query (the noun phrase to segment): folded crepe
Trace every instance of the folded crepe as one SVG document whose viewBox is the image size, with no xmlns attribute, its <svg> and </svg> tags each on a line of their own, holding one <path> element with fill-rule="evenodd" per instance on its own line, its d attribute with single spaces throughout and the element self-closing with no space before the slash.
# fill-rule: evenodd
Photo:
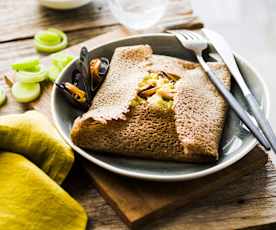
<svg viewBox="0 0 276 230">
<path fill-rule="evenodd" d="M 89 111 L 76 119 L 71 130 L 71 137 L 73 142 L 80 147 L 100 152 L 105 152 L 130 156 L 167 160 L 172 160 L 192 162 L 205 162 L 217 160 L 219 156 L 219 144 L 223 129 L 225 116 L 227 108 L 227 104 L 209 80 L 199 64 L 171 57 L 160 55 L 154 55 L 150 46 L 146 45 L 122 47 L 116 49 L 112 58 L 109 71 L 104 82 L 94 98 Z M 170 109 L 154 109 L 149 102 L 137 103 L 132 103 L 137 99 L 138 89 L 141 84 L 149 73 L 155 73 L 162 71 L 178 78 L 174 86 L 175 91 Z M 209 63 L 210 67 L 223 82 L 229 90 L 231 80 L 230 75 L 225 65 L 217 63 Z"/>
</svg>

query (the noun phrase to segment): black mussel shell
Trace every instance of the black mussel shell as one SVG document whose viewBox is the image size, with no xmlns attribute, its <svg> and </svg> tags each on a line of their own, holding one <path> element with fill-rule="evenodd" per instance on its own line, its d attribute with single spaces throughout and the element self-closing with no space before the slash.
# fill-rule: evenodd
<svg viewBox="0 0 276 230">
<path fill-rule="evenodd" d="M 86 82 L 84 78 L 81 73 L 77 70 L 75 69 L 72 73 L 72 84 L 74 85 L 80 89 L 86 92 L 88 96 L 87 90 L 88 91 L 89 90 Z"/>
<path fill-rule="evenodd" d="M 99 71 L 99 75 L 102 77 L 106 75 L 108 71 L 109 67 L 109 60 L 107 58 L 103 57 L 101 59 L 100 57 L 101 63 Z"/>
<path fill-rule="evenodd" d="M 83 103 L 81 103 L 75 99 L 73 95 L 66 89 L 65 84 L 66 83 L 55 83 L 60 92 L 65 96 L 66 100 L 76 108 L 81 109 L 79 110 L 83 110 L 87 111 L 90 106 L 90 102 L 87 101 Z"/>
<path fill-rule="evenodd" d="M 77 66 L 78 69 L 81 74 L 82 78 L 84 82 L 85 92 L 87 93 L 89 101 L 90 100 L 92 100 L 92 92 L 94 87 L 93 85 L 93 81 L 91 80 L 90 73 L 90 62 L 89 53 L 86 47 L 82 47 L 81 49 L 80 56 Z"/>
<path fill-rule="evenodd" d="M 91 77 L 93 84 L 92 93 L 92 97 L 97 91 L 97 90 L 100 86 L 104 80 L 109 68 L 109 61 L 107 58 L 103 57 L 99 58 L 96 58 L 91 60 L 90 63 L 90 71 Z"/>
<path fill-rule="evenodd" d="M 93 77 L 93 73 L 90 73 L 90 65 L 91 61 L 89 57 L 89 53 L 86 47 L 82 47 L 79 60 L 76 62 L 77 67 L 72 73 L 71 83 L 76 87 L 86 93 L 86 101 L 83 103 L 77 100 L 71 92 L 65 87 L 66 83 L 56 83 L 57 87 L 63 94 L 68 101 L 75 107 L 82 110 L 88 110 L 91 104 L 92 99 L 96 93 L 98 89 L 102 83 L 108 71 L 109 67 L 109 61 L 107 58 L 103 57 L 100 58 L 100 64 L 98 68 L 97 75 Z"/>
</svg>

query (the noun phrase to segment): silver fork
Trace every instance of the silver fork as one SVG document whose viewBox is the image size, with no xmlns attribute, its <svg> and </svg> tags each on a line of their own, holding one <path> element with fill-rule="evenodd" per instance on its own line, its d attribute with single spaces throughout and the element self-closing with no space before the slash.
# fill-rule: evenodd
<svg viewBox="0 0 276 230">
<path fill-rule="evenodd" d="M 266 150 L 270 150 L 270 145 L 267 140 L 254 123 L 251 119 L 247 111 L 243 109 L 243 108 L 229 90 L 225 87 L 223 83 L 215 74 L 207 64 L 203 58 L 202 53 L 208 46 L 208 42 L 205 38 L 198 34 L 193 32 L 184 30 L 182 31 L 171 31 L 170 29 L 169 33 L 174 34 L 181 44 L 186 48 L 193 51 L 195 54 L 197 59 L 208 76 L 211 82 L 215 85 L 218 90 L 228 103 L 231 108 L 256 138 L 259 142 Z"/>
</svg>

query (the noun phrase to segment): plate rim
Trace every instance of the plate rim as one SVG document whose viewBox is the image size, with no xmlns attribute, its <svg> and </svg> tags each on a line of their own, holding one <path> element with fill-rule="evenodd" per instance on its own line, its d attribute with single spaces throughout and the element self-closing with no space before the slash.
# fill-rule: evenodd
<svg viewBox="0 0 276 230">
<path fill-rule="evenodd" d="M 56 110 L 54 104 L 54 96 L 57 88 L 54 84 L 51 94 L 51 112 L 54 123 L 58 131 L 65 141 L 79 154 L 88 160 L 105 169 L 110 171 L 121 175 L 139 179 L 155 181 L 161 181 L 165 182 L 174 181 L 181 181 L 190 180 L 206 176 L 217 172 L 223 169 L 228 167 L 238 161 L 251 151 L 258 143 L 254 136 L 251 133 L 248 144 L 243 148 L 239 154 L 237 154 L 227 161 L 220 164 L 214 165 L 213 167 L 205 169 L 201 171 L 180 175 L 164 175 L 148 174 L 137 172 L 131 172 L 127 170 L 119 168 L 104 162 L 94 157 L 73 143 L 62 130 L 59 124 Z M 270 102 L 268 90 L 267 86 L 259 73 L 253 65 L 249 63 L 246 59 L 234 52 L 234 56 L 240 60 L 254 72 L 258 79 L 261 83 L 264 90 L 264 100 L 266 104 L 266 108 L 264 112 L 266 117 L 270 116 L 269 115 L 270 107 Z M 173 36 L 173 35 L 162 33 L 152 33 L 148 34 L 138 35 L 129 36 L 104 43 L 94 47 L 92 50 L 99 48 L 99 47 L 111 44 L 115 42 L 132 39 L 134 38 L 160 36 Z M 57 79 L 59 81 L 63 74 L 69 66 L 62 71 L 59 75 Z"/>
</svg>

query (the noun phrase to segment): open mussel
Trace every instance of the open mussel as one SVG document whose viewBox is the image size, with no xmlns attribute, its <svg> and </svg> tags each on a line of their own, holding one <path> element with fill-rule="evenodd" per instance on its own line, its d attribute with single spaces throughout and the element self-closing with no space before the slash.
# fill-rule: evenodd
<svg viewBox="0 0 276 230">
<path fill-rule="evenodd" d="M 90 60 L 88 51 L 86 47 L 82 47 L 79 60 L 77 62 L 77 67 L 72 73 L 71 82 L 56 83 L 59 90 L 61 90 L 69 102 L 76 107 L 82 110 L 86 110 L 91 106 L 91 102 L 99 87 L 105 78 L 109 68 L 109 60 L 103 57 Z"/>
<path fill-rule="evenodd" d="M 164 77 L 165 77 L 170 80 L 175 82 L 180 79 L 180 77 L 174 74 L 169 73 L 164 71 L 159 71 L 158 74 Z"/>
<path fill-rule="evenodd" d="M 63 94 L 70 103 L 76 107 L 83 110 L 87 110 L 89 108 L 90 104 L 87 99 L 87 95 L 86 92 L 80 89 L 76 86 L 71 83 L 67 82 L 63 83 L 56 83 L 57 88 L 63 92 Z"/>
<path fill-rule="evenodd" d="M 90 73 L 96 78 L 94 79 L 100 81 L 100 78 L 104 76 L 107 72 L 109 66 L 109 62 L 108 59 L 104 58 L 95 58 L 97 59 L 92 59 L 90 62 Z"/>
</svg>

